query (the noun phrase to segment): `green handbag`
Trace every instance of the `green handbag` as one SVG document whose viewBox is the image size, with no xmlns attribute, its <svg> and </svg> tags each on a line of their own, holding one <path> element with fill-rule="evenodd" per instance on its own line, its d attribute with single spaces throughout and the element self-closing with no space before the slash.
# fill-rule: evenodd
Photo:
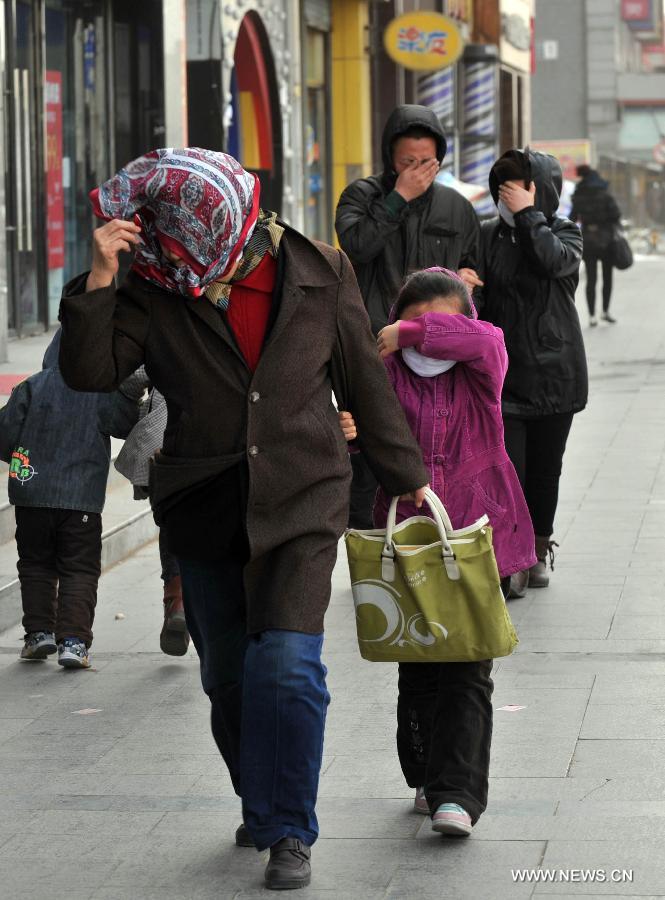
<svg viewBox="0 0 665 900">
<path fill-rule="evenodd" d="M 506 607 L 492 544 L 492 530 L 486 516 L 466 528 L 454 530 L 444 506 L 434 492 L 428 489 L 425 496 L 433 518 L 422 515 L 412 517 L 395 526 L 398 498 L 392 498 L 386 529 L 347 531 L 345 537 L 356 615 L 358 641 L 361 655 L 367 660 L 393 662 L 466 662 L 508 656 L 519 642 Z"/>
</svg>

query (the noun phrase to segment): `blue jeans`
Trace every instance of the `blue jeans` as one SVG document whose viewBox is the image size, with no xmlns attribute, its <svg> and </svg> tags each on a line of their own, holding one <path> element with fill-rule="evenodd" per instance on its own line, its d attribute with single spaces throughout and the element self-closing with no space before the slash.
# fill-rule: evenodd
<svg viewBox="0 0 665 900">
<path fill-rule="evenodd" d="M 245 628 L 245 601 L 242 566 L 230 560 L 207 562 L 179 558 L 187 626 L 199 656 L 203 688 L 210 698 L 212 733 L 229 770 L 236 793 L 241 795 L 244 821 L 259 851 L 268 848 L 284 837 L 295 837 L 310 847 L 319 835 L 315 809 L 322 755 L 326 710 L 330 699 L 325 682 L 326 670 L 320 659 L 324 636 L 274 629 L 247 636 Z"/>
</svg>

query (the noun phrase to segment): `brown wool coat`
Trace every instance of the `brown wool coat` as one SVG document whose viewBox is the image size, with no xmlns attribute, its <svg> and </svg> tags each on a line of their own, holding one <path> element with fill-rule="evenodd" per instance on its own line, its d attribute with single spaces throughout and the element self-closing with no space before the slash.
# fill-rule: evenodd
<svg viewBox="0 0 665 900">
<path fill-rule="evenodd" d="M 287 228 L 281 247 L 285 261 L 280 308 L 254 375 L 248 368 L 218 310 L 206 298 L 188 299 L 157 287 L 131 274 L 121 287 L 66 296 L 61 307 L 63 330 L 60 363 L 64 378 L 73 389 L 109 392 L 141 364 L 168 404 L 168 422 L 160 464 L 154 467 L 151 488 L 153 502 L 245 459 L 249 474 L 246 523 L 251 557 L 245 568 L 248 632 L 277 628 L 313 633 L 322 631 L 338 541 L 347 523 L 350 468 L 347 449 L 331 399 L 331 383 L 344 384 L 345 404 L 355 417 L 363 449 L 379 481 L 391 495 L 405 493 L 423 485 L 429 479 L 422 458 L 380 360 L 352 268 L 343 254 Z"/>
</svg>

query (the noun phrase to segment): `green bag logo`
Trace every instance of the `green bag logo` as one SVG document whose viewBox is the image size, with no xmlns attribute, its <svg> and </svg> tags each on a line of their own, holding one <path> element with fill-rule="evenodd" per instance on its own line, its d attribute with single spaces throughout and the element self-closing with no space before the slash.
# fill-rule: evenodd
<svg viewBox="0 0 665 900">
<path fill-rule="evenodd" d="M 29 450 L 19 446 L 12 454 L 9 471 L 9 477 L 18 481 L 22 485 L 33 478 L 37 473 L 30 462 Z"/>
<path fill-rule="evenodd" d="M 374 580 L 366 580 L 353 583 L 352 591 L 357 617 L 362 616 L 363 624 L 363 638 L 359 637 L 359 642 L 368 644 L 385 643 L 398 647 L 413 646 L 430 647 L 439 641 L 447 639 L 448 631 L 442 623 L 434 621 L 428 621 L 421 612 L 415 613 L 407 619 L 400 605 L 401 596 L 398 591 L 390 589 L 385 582 Z M 424 570 L 416 574 L 423 583 L 426 579 Z"/>
</svg>

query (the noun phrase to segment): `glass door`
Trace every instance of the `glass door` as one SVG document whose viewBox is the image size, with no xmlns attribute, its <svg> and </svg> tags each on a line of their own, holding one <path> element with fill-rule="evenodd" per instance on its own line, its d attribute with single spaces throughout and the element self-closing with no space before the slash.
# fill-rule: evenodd
<svg viewBox="0 0 665 900">
<path fill-rule="evenodd" d="M 39 236 L 43 229 L 40 153 L 41 141 L 37 137 L 37 70 L 36 11 L 31 0 L 7 0 L 6 23 L 8 36 L 6 65 L 8 142 L 6 148 L 8 160 L 6 185 L 7 213 L 6 231 L 9 266 L 9 288 L 8 319 L 9 329 L 19 335 L 41 330 L 45 321 L 45 298 L 43 264 Z"/>
<path fill-rule="evenodd" d="M 6 344 L 8 284 L 7 250 L 6 243 L 7 231 L 5 185 L 7 178 L 7 164 L 6 147 L 8 134 L 6 116 L 6 105 L 7 93 L 5 57 L 5 7 L 4 0 L 0 0 L 0 362 L 5 361 L 7 357 Z"/>
</svg>

